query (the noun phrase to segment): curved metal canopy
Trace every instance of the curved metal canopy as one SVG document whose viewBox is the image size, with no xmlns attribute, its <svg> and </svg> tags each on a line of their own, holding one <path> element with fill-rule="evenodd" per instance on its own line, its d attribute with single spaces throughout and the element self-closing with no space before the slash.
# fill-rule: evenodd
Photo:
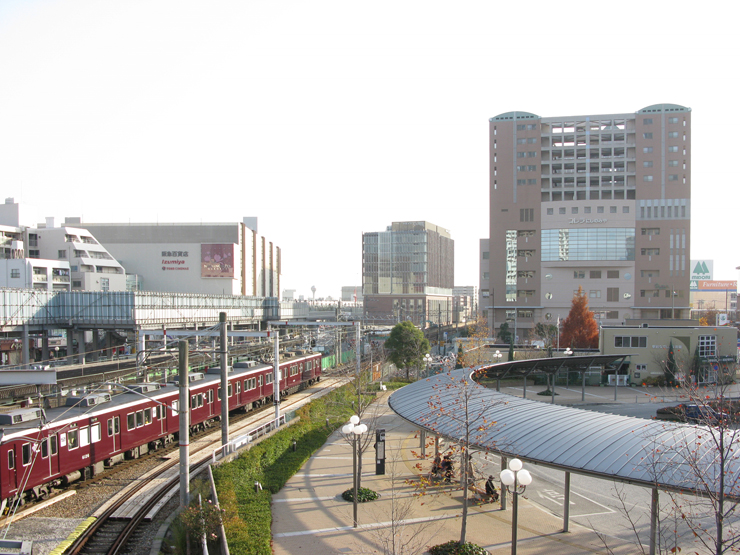
<svg viewBox="0 0 740 555">
<path fill-rule="evenodd" d="M 733 450 L 734 429 L 724 432 L 707 427 L 613 415 L 519 398 L 480 386 L 472 379 L 482 375 L 497 375 L 505 363 L 439 374 L 405 386 L 392 394 L 388 403 L 398 415 L 422 429 L 458 441 L 471 430 L 471 447 L 571 472 L 675 491 L 705 492 L 716 487 L 724 464 L 724 489 L 726 497 L 740 498 L 740 450 Z M 463 410 L 480 418 L 468 426 L 460 416 Z M 543 366 L 563 360 L 559 358 L 540 362 Z M 536 362 L 524 360 L 521 370 Z M 725 447 L 717 446 L 721 439 Z"/>
</svg>

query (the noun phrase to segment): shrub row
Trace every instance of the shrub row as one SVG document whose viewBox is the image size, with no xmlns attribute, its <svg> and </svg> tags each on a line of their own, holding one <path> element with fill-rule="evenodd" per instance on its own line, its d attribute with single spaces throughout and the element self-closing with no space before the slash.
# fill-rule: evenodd
<svg viewBox="0 0 740 555">
<path fill-rule="evenodd" d="M 255 445 L 232 462 L 214 468 L 214 476 L 221 508 L 225 510 L 224 525 L 231 555 L 271 555 L 271 495 L 278 492 L 290 478 L 307 462 L 311 455 L 324 445 L 331 434 L 348 420 L 353 413 L 353 403 L 356 399 L 356 390 L 354 384 L 348 384 L 319 399 L 313 401 L 297 411 L 300 421 Z M 263 489 L 255 492 L 255 482 L 259 482 Z M 296 443 L 296 450 L 292 451 L 294 439 Z"/>
</svg>

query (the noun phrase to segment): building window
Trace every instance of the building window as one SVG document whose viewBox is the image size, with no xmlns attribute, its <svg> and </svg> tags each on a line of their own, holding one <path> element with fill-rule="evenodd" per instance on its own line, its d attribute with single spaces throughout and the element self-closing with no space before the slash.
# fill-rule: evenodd
<svg viewBox="0 0 740 555">
<path fill-rule="evenodd" d="M 101 291 L 109 291 L 109 278 L 100 278 Z"/>
<path fill-rule="evenodd" d="M 578 207 L 572 207 L 571 212 L 573 214 L 578 214 Z"/>
<path fill-rule="evenodd" d="M 599 290 L 590 290 L 589 293 L 589 298 L 601 298 L 601 291 Z"/>
<path fill-rule="evenodd" d="M 675 132 L 669 132 L 668 135 L 669 138 L 678 138 L 679 134 L 677 131 L 673 131 Z"/>
<path fill-rule="evenodd" d="M 484 251 L 482 254 L 482 259 L 484 260 L 488 260 L 489 258 L 489 251 Z"/>
<path fill-rule="evenodd" d="M 601 275 L 602 275 L 600 270 L 591 270 L 589 273 L 589 278 L 592 279 L 601 279 Z"/>
<path fill-rule="evenodd" d="M 648 235 L 646 236 L 659 235 L 660 233 L 660 228 L 641 228 L 641 235 Z"/>
<path fill-rule="evenodd" d="M 626 206 L 623 206 L 622 212 L 625 213 L 629 213 L 629 206 L 625 205 Z"/>
<path fill-rule="evenodd" d="M 652 168 L 653 166 L 653 161 L 644 161 L 643 163 L 643 167 L 648 168 Z"/>
<path fill-rule="evenodd" d="M 597 209 L 597 213 L 604 213 L 604 207 L 602 206 L 598 206 Z"/>
<path fill-rule="evenodd" d="M 643 176 L 643 181 L 648 182 L 652 182 L 653 180 L 653 176 L 651 175 L 647 175 Z"/>
<path fill-rule="evenodd" d="M 653 151 L 653 147 L 644 147 L 643 149 L 643 153 L 652 153 Z"/>
<path fill-rule="evenodd" d="M 534 221 L 534 209 L 530 208 L 526 208 L 524 209 L 520 209 L 520 222 L 530 222 Z"/>
<path fill-rule="evenodd" d="M 644 118 L 643 120 L 643 124 L 645 125 L 649 125 L 653 123 L 653 122 L 652 118 Z"/>
<path fill-rule="evenodd" d="M 660 249 L 658 248 L 642 248 L 640 253 L 644 256 L 651 256 L 656 255 L 656 256 L 660 255 Z"/>
<path fill-rule="evenodd" d="M 591 213 L 591 207 L 584 207 L 584 213 L 589 214 Z"/>
<path fill-rule="evenodd" d="M 615 336 L 614 340 L 614 346 L 618 348 L 647 348 L 647 337 L 643 336 Z"/>
<path fill-rule="evenodd" d="M 574 273 L 574 279 L 585 279 L 585 271 L 583 270 L 577 271 L 579 270 L 575 270 Z"/>
<path fill-rule="evenodd" d="M 699 351 L 699 358 L 711 358 L 716 357 L 717 353 L 716 348 L 716 336 L 712 335 L 700 335 L 698 339 L 699 339 L 699 343 L 698 347 Z"/>
<path fill-rule="evenodd" d="M 678 161 L 676 160 L 669 160 L 668 162 L 668 166 L 671 167 L 677 167 L 678 165 Z"/>
<path fill-rule="evenodd" d="M 678 146 L 669 146 L 668 149 L 669 152 L 676 153 L 678 152 Z"/>
<path fill-rule="evenodd" d="M 75 288 L 80 288 L 82 287 L 81 280 L 73 280 L 72 283 L 72 287 Z"/>
<path fill-rule="evenodd" d="M 618 302 L 619 300 L 619 288 L 618 288 L 611 287 L 607 288 L 607 302 Z"/>
<path fill-rule="evenodd" d="M 547 208 L 547 215 L 553 215 L 553 208 Z"/>
<path fill-rule="evenodd" d="M 651 132 L 647 132 L 642 134 L 645 139 L 652 139 L 653 137 L 653 133 Z"/>
<path fill-rule="evenodd" d="M 20 278 L 20 269 L 11 269 L 10 273 L 10 277 L 13 278 Z"/>
<path fill-rule="evenodd" d="M 58 250 L 58 259 L 66 259 L 67 257 L 67 251 L 62 249 L 63 250 Z"/>
<path fill-rule="evenodd" d="M 566 208 L 564 207 L 560 207 L 559 210 L 559 214 L 565 214 L 566 212 Z"/>
<path fill-rule="evenodd" d="M 618 279 L 619 277 L 619 270 L 607 270 L 607 279 Z"/>
<path fill-rule="evenodd" d="M 678 175 L 676 174 L 670 174 L 668 177 L 668 181 L 678 181 Z"/>
<path fill-rule="evenodd" d="M 617 207 L 615 206 L 610 206 L 610 213 L 617 213 Z"/>
</svg>

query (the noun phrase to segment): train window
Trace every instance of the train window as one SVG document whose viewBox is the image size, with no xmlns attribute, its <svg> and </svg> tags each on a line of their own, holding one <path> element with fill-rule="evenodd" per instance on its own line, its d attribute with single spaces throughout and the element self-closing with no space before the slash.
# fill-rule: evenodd
<svg viewBox="0 0 740 555">
<path fill-rule="evenodd" d="M 86 446 L 90 444 L 90 431 L 88 427 L 84 427 L 79 429 L 79 442 L 82 447 Z"/>
<path fill-rule="evenodd" d="M 111 418 L 107 420 L 107 423 L 108 437 L 111 437 L 113 434 L 113 426 L 114 426 L 113 422 L 113 418 Z"/>
<path fill-rule="evenodd" d="M 13 449 L 8 450 L 8 468 L 10 469 L 14 469 L 15 467 L 15 454 Z"/>
<path fill-rule="evenodd" d="M 273 381 L 273 375 L 272 373 L 268 373 L 265 377 L 265 384 L 267 385 L 272 383 Z"/>
<path fill-rule="evenodd" d="M 144 410 L 144 424 L 151 424 L 152 422 L 152 412 L 151 408 L 149 408 Z"/>
<path fill-rule="evenodd" d="M 237 381 L 236 384 L 236 393 L 239 394 L 241 393 L 241 382 Z"/>
<path fill-rule="evenodd" d="M 228 385 L 228 397 L 231 397 L 233 394 L 233 390 L 232 385 L 230 382 Z"/>
<path fill-rule="evenodd" d="M 41 454 L 42 458 L 48 458 L 49 452 L 49 438 L 46 438 L 42 440 L 41 445 Z"/>
<path fill-rule="evenodd" d="M 101 427 L 100 423 L 96 423 L 90 427 L 90 438 L 92 443 L 99 442 L 101 439 Z"/>
<path fill-rule="evenodd" d="M 172 403 L 172 416 L 176 416 L 179 410 L 179 400 L 173 400 Z"/>
<path fill-rule="evenodd" d="M 79 447 L 78 434 L 78 430 L 70 430 L 67 434 L 67 444 L 68 450 L 73 450 Z"/>
<path fill-rule="evenodd" d="M 58 451 L 57 439 L 57 435 L 52 435 L 51 437 L 50 435 L 51 452 L 52 456 L 57 455 Z"/>
<path fill-rule="evenodd" d="M 127 414 L 127 430 L 130 431 L 135 429 L 136 427 L 136 417 L 135 413 L 129 413 L 131 414 Z"/>
<path fill-rule="evenodd" d="M 211 389 L 209 390 L 208 391 L 208 403 L 213 403 L 213 390 Z"/>
<path fill-rule="evenodd" d="M 144 425 L 144 417 L 143 410 L 142 410 L 135 412 L 136 416 L 136 428 L 140 427 Z"/>
<path fill-rule="evenodd" d="M 22 465 L 25 466 L 29 465 L 31 462 L 31 443 L 26 443 L 22 445 Z"/>
<path fill-rule="evenodd" d="M 263 377 L 264 376 L 260 375 L 258 377 L 258 386 L 261 387 L 262 387 L 263 383 Z"/>
<path fill-rule="evenodd" d="M 221 388 L 219 387 L 217 391 L 218 393 L 218 400 L 221 400 L 222 398 L 221 392 Z"/>
</svg>

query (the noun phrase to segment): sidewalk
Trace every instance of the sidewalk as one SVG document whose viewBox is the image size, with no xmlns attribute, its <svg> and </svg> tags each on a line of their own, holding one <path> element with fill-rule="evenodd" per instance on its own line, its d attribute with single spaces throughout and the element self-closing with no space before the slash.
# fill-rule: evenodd
<svg viewBox="0 0 740 555">
<path fill-rule="evenodd" d="M 377 427 L 386 431 L 386 475 L 375 476 L 375 451 L 371 446 L 364 455 L 362 462 L 362 486 L 380 493 L 380 500 L 358 504 L 358 529 L 353 529 L 353 503 L 342 500 L 341 493 L 352 486 L 352 448 L 337 431 L 273 499 L 273 553 L 277 555 L 384 553 L 384 545 L 390 540 L 393 520 L 397 530 L 407 539 L 414 530 L 420 529 L 417 542 L 395 552 L 424 553 L 427 547 L 460 538 L 462 502 L 462 491 L 450 486 L 435 486 L 433 492 L 420 497 L 414 495 L 417 490 L 405 480 L 418 480 L 419 461 L 414 454 L 419 452 L 419 441 L 415 428 L 394 414 L 387 405 L 388 394 L 378 400 L 380 412 Z M 596 534 L 571 522 L 569 533 L 562 533 L 562 519 L 530 503 L 523 497 L 519 502 L 517 551 L 521 554 L 574 555 L 604 553 L 604 547 Z M 467 524 L 467 540 L 476 543 L 495 555 L 511 553 L 511 500 L 507 511 L 501 511 L 499 504 L 469 505 Z M 617 555 L 634 553 L 634 546 L 627 545 L 614 549 Z M 408 512 L 392 518 L 392 510 L 397 510 L 408 504 Z M 425 474 L 429 471 L 431 456 L 420 467 Z"/>
</svg>

